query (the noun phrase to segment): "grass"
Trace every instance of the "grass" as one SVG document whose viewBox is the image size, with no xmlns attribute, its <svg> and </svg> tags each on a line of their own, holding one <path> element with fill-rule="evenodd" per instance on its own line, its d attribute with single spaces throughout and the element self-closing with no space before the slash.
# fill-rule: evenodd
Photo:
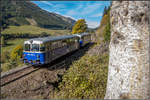
<svg viewBox="0 0 150 100">
<path fill-rule="evenodd" d="M 15 65 L 11 65 L 10 62 L 5 63 L 1 64 L 1 68 L 2 72 L 5 72 L 11 69 L 18 67 L 21 67 L 25 64 L 21 62 L 19 64 Z"/>
<path fill-rule="evenodd" d="M 15 34 L 19 33 L 22 34 L 26 33 L 33 34 L 42 34 L 40 33 L 45 32 L 52 35 L 57 35 L 70 34 L 70 31 L 68 30 L 56 30 L 41 28 L 36 26 L 28 25 L 24 25 L 22 26 L 10 26 L 6 29 L 2 31 L 2 34 L 6 34 L 4 33 L 11 34 Z"/>
<path fill-rule="evenodd" d="M 24 41 L 28 39 L 24 39 L 16 38 L 18 39 L 8 40 L 7 41 L 7 45 L 5 45 L 5 46 L 1 48 L 1 56 L 3 57 L 5 56 L 3 56 L 5 52 L 6 54 L 8 51 L 8 56 L 10 56 L 11 51 L 18 45 L 23 45 Z M 5 58 L 0 59 L 2 60 L 3 59 L 4 61 L 4 63 L 1 63 L 1 66 L 2 72 L 5 72 L 15 67 L 18 67 L 23 65 L 23 63 L 21 63 L 21 62 L 16 65 L 17 66 L 12 66 L 9 60 L 10 59 Z"/>
<path fill-rule="evenodd" d="M 3 54 L 4 50 L 5 51 L 11 52 L 13 48 L 14 48 L 18 45 L 23 45 L 24 41 L 28 39 L 24 39 L 18 38 L 17 39 L 9 40 L 7 40 L 7 45 L 1 48 L 3 49 L 1 49 Z"/>
<path fill-rule="evenodd" d="M 25 26 L 10 26 L 6 29 L 2 31 L 2 34 L 6 34 L 4 33 L 11 34 L 26 34 L 24 33 L 33 34 L 40 34 L 44 32 L 48 34 L 56 36 L 59 35 L 70 34 L 69 30 L 54 30 L 46 29 L 35 26 L 27 25 L 23 25 Z M 3 48 L 2 46 L 1 53 L 2 60 L 1 58 L 2 64 L 1 62 L 2 68 L 1 66 L 2 72 L 3 72 L 7 71 L 15 67 L 18 67 L 22 65 L 24 63 L 18 62 L 16 66 L 13 66 L 11 63 L 9 57 L 10 59 L 10 55 L 13 49 L 14 48 L 18 45 L 23 45 L 24 41 L 28 39 L 24 38 L 13 38 L 15 39 L 7 40 L 6 41 L 7 43 L 6 44 Z"/>
</svg>

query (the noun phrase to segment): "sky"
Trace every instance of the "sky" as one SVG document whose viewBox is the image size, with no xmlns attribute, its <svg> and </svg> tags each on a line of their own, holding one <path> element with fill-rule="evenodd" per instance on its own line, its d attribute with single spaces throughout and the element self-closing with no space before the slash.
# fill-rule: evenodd
<svg viewBox="0 0 150 100">
<path fill-rule="evenodd" d="M 84 19 L 86 20 L 86 24 L 87 24 L 89 28 L 95 28 L 99 26 L 100 24 L 101 19 L 103 14 L 104 7 L 107 6 L 107 8 L 110 4 L 110 1 L 31 1 L 41 8 L 49 12 L 51 12 L 59 14 L 66 17 L 69 17 L 77 21 L 79 19 Z"/>
</svg>

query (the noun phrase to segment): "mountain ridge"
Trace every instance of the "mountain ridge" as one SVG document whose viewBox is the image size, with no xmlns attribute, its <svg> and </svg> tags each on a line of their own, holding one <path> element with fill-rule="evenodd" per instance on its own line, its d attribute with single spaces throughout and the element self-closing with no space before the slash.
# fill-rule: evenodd
<svg viewBox="0 0 150 100">
<path fill-rule="evenodd" d="M 30 21 L 32 18 L 32 23 L 33 21 L 35 26 L 36 25 L 43 28 L 56 29 L 72 29 L 72 27 L 76 21 L 75 20 L 68 17 L 51 12 L 49 12 L 45 10 L 42 9 L 32 2 L 30 1 L 24 1 L 6 0 L 2 0 L 1 3 L 3 4 L 1 8 L 2 12 L 2 19 L 0 19 L 2 23 L 2 28 L 4 29 L 11 25 L 17 26 L 26 25 L 32 25 Z M 28 18 L 29 20 L 27 20 Z"/>
</svg>

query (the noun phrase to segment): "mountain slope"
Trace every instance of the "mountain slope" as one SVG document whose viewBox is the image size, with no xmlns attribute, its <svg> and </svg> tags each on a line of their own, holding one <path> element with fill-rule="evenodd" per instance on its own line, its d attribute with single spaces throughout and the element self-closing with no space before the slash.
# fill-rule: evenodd
<svg viewBox="0 0 150 100">
<path fill-rule="evenodd" d="M 35 4 L 29 1 L 23 1 L 2 0 L 1 2 L 2 6 L 1 11 L 2 9 L 2 19 L 0 19 L 2 23 L 3 28 L 5 28 L 10 25 L 20 26 L 21 25 L 34 25 L 45 28 L 56 29 L 71 29 L 73 25 L 75 22 L 75 20 L 53 13 L 48 12 L 40 8 Z"/>
</svg>

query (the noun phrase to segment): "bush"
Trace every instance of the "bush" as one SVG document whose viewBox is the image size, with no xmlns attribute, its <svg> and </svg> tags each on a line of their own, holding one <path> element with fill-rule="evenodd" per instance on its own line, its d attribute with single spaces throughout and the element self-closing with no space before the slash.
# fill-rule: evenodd
<svg viewBox="0 0 150 100">
<path fill-rule="evenodd" d="M 23 47 L 20 45 L 16 46 L 12 51 L 10 57 L 11 61 L 14 62 L 14 61 L 17 62 L 21 59 L 19 58 L 22 58 L 23 51 Z"/>
<path fill-rule="evenodd" d="M 60 82 L 59 87 L 60 93 L 59 91 L 60 98 L 86 98 L 97 98 L 103 99 L 105 94 L 106 88 L 107 79 L 108 63 L 108 53 L 107 55 L 99 56 L 89 56 L 87 55 L 83 57 L 78 61 L 74 63 L 63 77 L 63 79 L 61 83 Z"/>
<path fill-rule="evenodd" d="M 45 37 L 49 36 L 46 32 L 42 32 L 40 35 L 41 37 Z"/>
</svg>

